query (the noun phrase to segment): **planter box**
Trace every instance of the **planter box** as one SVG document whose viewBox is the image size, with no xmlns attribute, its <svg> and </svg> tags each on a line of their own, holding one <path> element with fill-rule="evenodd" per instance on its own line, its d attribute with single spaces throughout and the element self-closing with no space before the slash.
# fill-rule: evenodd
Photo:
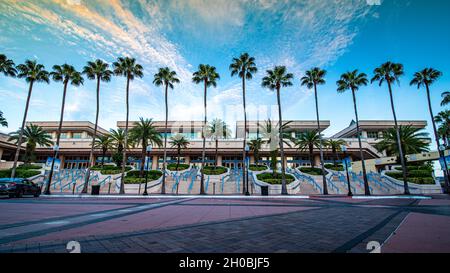
<svg viewBox="0 0 450 273">
<path fill-rule="evenodd" d="M 281 195 L 282 186 L 281 184 L 277 185 L 270 184 L 262 181 L 257 178 L 257 174 L 266 173 L 271 173 L 271 170 L 270 172 L 266 171 L 262 171 L 258 172 L 252 172 L 251 174 L 253 177 L 256 188 L 255 186 L 254 190 L 254 194 L 261 194 L 261 186 L 267 186 L 268 188 L 269 195 Z M 296 179 L 292 182 L 286 185 L 287 187 L 288 194 L 295 194 L 299 193 L 300 189 L 299 185 L 300 181 L 295 178 Z"/>
</svg>

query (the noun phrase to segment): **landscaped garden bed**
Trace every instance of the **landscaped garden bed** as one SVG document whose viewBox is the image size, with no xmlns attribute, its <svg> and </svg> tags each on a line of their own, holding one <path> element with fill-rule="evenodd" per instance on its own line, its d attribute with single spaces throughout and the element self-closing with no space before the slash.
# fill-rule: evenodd
<svg viewBox="0 0 450 273">
<path fill-rule="evenodd" d="M 102 175 L 112 175 L 119 174 L 122 172 L 122 168 L 121 166 L 107 165 L 106 165 L 102 167 L 100 165 L 96 165 L 91 168 L 91 170 L 95 171 L 99 171 Z M 126 166 L 125 169 L 126 172 L 130 171 L 132 169 L 130 166 Z"/>
<path fill-rule="evenodd" d="M 251 164 L 249 167 L 250 170 L 253 171 L 257 172 L 260 171 L 264 171 L 268 169 L 269 168 L 265 165 L 261 165 Z"/>
<path fill-rule="evenodd" d="M 125 184 L 134 184 L 145 183 L 146 178 L 146 171 L 144 171 L 144 173 L 143 178 L 139 177 L 140 171 L 136 170 L 132 171 L 129 171 L 126 175 L 124 181 Z M 158 170 L 152 170 L 148 171 L 148 181 L 152 181 L 157 180 L 162 176 L 162 172 Z"/>
<path fill-rule="evenodd" d="M 275 174 L 271 172 L 267 172 L 259 174 L 256 175 L 257 179 L 263 182 L 274 185 L 281 185 L 282 183 L 282 174 L 277 172 Z M 288 174 L 285 174 L 286 184 L 288 184 L 294 181 L 295 181 L 295 179 L 292 175 Z"/>
<path fill-rule="evenodd" d="M 15 177 L 18 178 L 28 178 L 41 174 L 41 171 L 30 169 L 25 169 L 17 168 Z M 8 170 L 0 170 L 0 178 L 10 178 L 11 176 L 12 170 L 10 169 Z"/>
<path fill-rule="evenodd" d="M 220 175 L 225 173 L 229 170 L 227 168 L 220 166 L 205 166 L 202 171 L 204 175 Z"/>
<path fill-rule="evenodd" d="M 322 175 L 322 169 L 318 168 L 304 167 L 300 167 L 299 170 L 303 173 L 314 176 L 318 176 Z M 329 173 L 325 171 L 325 175 L 326 175 Z"/>
<path fill-rule="evenodd" d="M 175 163 L 171 163 L 167 165 L 167 169 L 170 171 L 183 171 L 189 169 L 190 165 L 188 164 L 179 164 L 177 169 L 177 164 Z"/>
<path fill-rule="evenodd" d="M 337 171 L 343 171 L 345 170 L 343 165 L 339 164 L 335 166 L 334 164 L 325 164 L 325 168 L 330 170 Z"/>
<path fill-rule="evenodd" d="M 408 182 L 418 184 L 425 184 L 423 185 L 431 184 L 435 184 L 435 180 L 432 175 L 433 171 L 431 167 L 427 166 L 407 166 L 408 171 L 407 174 L 407 178 Z M 402 168 L 397 168 L 395 169 L 399 171 L 395 171 L 385 172 L 385 175 L 401 181 L 403 181 L 403 177 Z"/>
</svg>

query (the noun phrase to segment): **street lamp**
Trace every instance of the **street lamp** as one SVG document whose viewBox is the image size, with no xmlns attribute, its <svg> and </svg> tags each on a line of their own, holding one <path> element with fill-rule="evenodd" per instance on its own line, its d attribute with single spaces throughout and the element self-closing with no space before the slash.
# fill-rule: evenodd
<svg viewBox="0 0 450 273">
<path fill-rule="evenodd" d="M 347 153 L 347 147 L 344 145 L 341 146 L 341 151 L 343 152 L 344 156 L 344 162 L 346 174 L 347 180 L 348 192 L 348 196 L 353 196 L 353 194 L 351 190 L 350 181 L 350 179 L 348 169 L 347 160 L 347 156 L 346 151 Z"/>
<path fill-rule="evenodd" d="M 150 153 L 152 149 L 152 145 L 151 144 L 146 147 L 147 157 L 147 164 L 145 180 L 145 189 L 143 195 L 146 196 L 148 195 L 147 189 L 148 177 L 149 168 L 150 162 Z"/>
<path fill-rule="evenodd" d="M 249 190 L 249 181 L 248 177 L 249 163 L 248 156 L 250 149 L 249 145 L 246 145 L 245 148 L 245 153 L 246 157 L 245 160 L 246 160 L 245 164 L 246 168 L 244 169 L 245 175 L 246 188 L 245 195 L 248 196 L 250 195 Z"/>
</svg>

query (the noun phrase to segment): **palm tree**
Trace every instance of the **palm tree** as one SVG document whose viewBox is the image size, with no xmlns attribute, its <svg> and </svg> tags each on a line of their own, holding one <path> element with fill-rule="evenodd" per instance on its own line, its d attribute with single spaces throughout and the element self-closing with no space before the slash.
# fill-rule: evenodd
<svg viewBox="0 0 450 273">
<path fill-rule="evenodd" d="M 321 130 L 320 125 L 319 109 L 318 104 L 317 85 L 321 85 L 325 84 L 324 78 L 326 74 L 326 71 L 316 67 L 308 71 L 306 71 L 305 76 L 301 78 L 301 85 L 306 86 L 310 89 L 314 88 L 315 100 L 316 111 L 317 127 L 318 132 Z M 323 144 L 322 135 L 319 133 L 319 145 L 321 165 L 322 170 L 323 186 L 323 194 L 326 195 L 328 194 L 325 172 L 323 152 L 323 147 L 322 149 Z"/>
<path fill-rule="evenodd" d="M 215 164 L 214 168 L 218 167 L 217 166 L 218 160 L 218 147 L 219 139 L 226 139 L 230 137 L 231 136 L 231 132 L 226 123 L 220 119 L 215 119 L 211 122 L 210 122 L 206 130 L 206 133 L 208 137 L 212 137 L 210 138 L 215 141 Z"/>
<path fill-rule="evenodd" d="M 359 125 L 359 121 L 357 108 L 356 97 L 355 92 L 362 86 L 367 86 L 368 82 L 366 73 L 359 73 L 358 70 L 353 70 L 355 71 L 345 73 L 341 77 L 337 82 L 337 86 L 338 86 L 337 90 L 340 94 L 347 90 L 351 90 L 352 92 L 353 101 L 356 120 L 357 134 L 359 144 L 360 154 L 362 166 L 364 185 L 365 191 L 365 195 L 370 195 L 369 185 L 368 182 L 365 163 L 361 140 L 361 134 Z"/>
<path fill-rule="evenodd" d="M 14 179 L 17 165 L 17 162 L 19 158 L 20 150 L 22 143 L 22 139 L 25 127 L 28 112 L 29 104 L 31 96 L 34 83 L 44 82 L 48 84 L 50 82 L 49 77 L 49 72 L 45 71 L 45 66 L 34 61 L 30 60 L 26 60 L 24 64 L 17 65 L 17 69 L 19 72 L 17 76 L 20 78 L 25 79 L 26 82 L 29 83 L 29 88 L 25 107 L 22 124 L 20 128 L 20 132 L 18 136 L 17 143 L 17 147 L 15 155 L 14 160 L 11 176 L 12 179 Z"/>
<path fill-rule="evenodd" d="M 445 91 L 447 92 L 443 92 L 442 95 L 442 99 L 441 106 L 445 106 L 449 104 L 450 102 L 450 91 Z"/>
<path fill-rule="evenodd" d="M 101 167 L 103 168 L 106 155 L 106 154 L 108 151 L 113 145 L 113 139 L 111 136 L 107 135 L 103 136 L 99 136 L 95 141 L 94 147 L 102 150 L 102 156 Z"/>
<path fill-rule="evenodd" d="M 257 137 L 259 138 L 255 139 L 254 139 L 249 142 L 249 147 L 252 152 L 253 152 L 255 161 L 255 165 L 258 165 L 259 159 L 259 151 L 261 150 L 263 142 L 262 138 Z"/>
<path fill-rule="evenodd" d="M 34 153 L 37 146 L 38 145 L 46 147 L 50 147 L 54 143 L 51 141 L 51 137 L 43 128 L 36 125 L 31 124 L 26 126 L 25 130 L 20 129 L 17 131 L 10 134 L 8 141 L 13 141 L 17 144 L 21 138 L 26 144 L 26 150 L 24 158 L 25 163 L 31 163 L 34 159 Z"/>
<path fill-rule="evenodd" d="M 246 173 L 246 153 L 245 148 L 247 145 L 247 124 L 246 101 L 246 80 L 250 80 L 253 78 L 253 74 L 257 73 L 257 68 L 255 62 L 255 57 L 250 57 L 248 53 L 242 53 L 239 58 L 233 58 L 232 62 L 229 67 L 232 76 L 238 75 L 242 80 L 242 92 L 243 100 L 244 122 L 244 136 L 242 153 L 243 155 L 243 178 L 244 176 L 243 191 L 248 194 L 248 189 L 245 188 L 247 184 L 245 179 L 247 178 Z"/>
<path fill-rule="evenodd" d="M 57 132 L 56 143 L 56 147 L 59 147 L 60 142 L 60 138 L 63 120 L 64 114 L 65 102 L 67 90 L 69 83 L 74 86 L 79 86 L 83 84 L 84 80 L 80 73 L 73 66 L 66 64 L 61 65 L 57 65 L 53 66 L 53 70 L 50 74 L 55 82 L 63 82 L 63 94 L 61 106 L 60 119 L 58 128 Z M 54 149 L 54 153 L 52 159 L 51 167 L 49 173 L 48 183 L 46 185 L 45 194 L 50 194 L 50 187 L 53 175 L 53 171 L 55 160 L 58 156 L 59 149 Z"/>
<path fill-rule="evenodd" d="M 269 118 L 263 125 L 260 125 L 263 142 L 264 143 L 269 145 L 269 147 L 271 158 L 271 166 L 273 177 L 275 177 L 277 161 L 277 157 L 279 148 L 280 137 L 279 136 L 279 129 L 280 125 L 276 124 L 272 124 L 272 122 Z M 292 140 L 289 133 L 285 132 L 289 129 L 288 125 L 292 122 L 290 121 L 281 125 L 283 133 L 283 137 L 281 141 L 290 148 L 291 146 L 288 140 Z"/>
<path fill-rule="evenodd" d="M 396 82 L 399 84 L 400 83 L 399 79 L 404 73 L 403 69 L 403 65 L 399 63 L 386 62 L 379 67 L 374 70 L 374 76 L 371 80 L 371 84 L 376 81 L 379 83 L 379 86 L 382 86 L 384 80 L 387 84 L 390 97 L 391 107 L 394 119 L 395 129 L 397 133 L 397 139 L 399 154 L 400 161 L 402 166 L 404 185 L 404 194 L 409 195 L 410 193 L 407 181 L 407 172 L 406 163 L 403 150 L 402 149 L 402 145 L 400 145 L 400 132 L 398 124 L 394 105 L 392 88 L 392 84 Z"/>
<path fill-rule="evenodd" d="M 92 135 L 92 139 L 88 167 L 86 171 L 85 179 L 83 188 L 81 193 L 87 193 L 89 180 L 90 176 L 90 170 L 91 166 L 95 165 L 94 155 L 93 154 L 94 152 L 95 140 L 97 136 L 98 122 L 99 112 L 100 90 L 100 81 L 107 82 L 111 81 L 112 71 L 108 69 L 110 65 L 106 63 L 99 59 L 95 60 L 97 61 L 92 62 L 88 62 L 86 66 L 83 69 L 83 74 L 85 74 L 88 79 L 97 81 L 96 88 L 96 117 L 95 121 L 94 134 Z"/>
<path fill-rule="evenodd" d="M 425 132 L 421 132 L 421 129 L 408 126 L 399 126 L 398 131 L 400 134 L 400 141 L 403 151 L 407 154 L 416 154 L 429 151 L 428 147 L 429 135 Z M 381 152 L 385 151 L 390 156 L 396 155 L 399 156 L 398 142 L 397 135 L 397 131 L 394 127 L 383 132 L 383 136 L 382 140 L 375 145 L 376 149 Z M 406 162 L 406 155 L 404 159 Z M 405 179 L 404 182 L 408 182 Z"/>
<path fill-rule="evenodd" d="M 440 125 L 438 129 L 438 133 L 439 135 L 442 139 L 446 148 L 448 145 L 448 138 L 450 135 L 450 110 L 445 110 L 440 112 L 435 116 L 434 121 Z"/>
<path fill-rule="evenodd" d="M 313 169 L 315 165 L 313 151 L 314 153 L 314 148 L 319 148 L 320 146 L 320 139 L 321 137 L 319 132 L 315 130 L 311 131 L 307 131 L 301 134 L 294 141 L 295 146 L 297 146 L 298 150 L 303 151 L 308 151 L 311 167 Z M 325 182 L 326 184 L 326 179 Z"/>
<path fill-rule="evenodd" d="M 7 58 L 8 57 L 3 54 L 0 54 L 0 73 L 4 74 L 6 76 L 14 77 L 17 75 L 17 71 L 15 67 L 15 65 L 13 61 Z"/>
<path fill-rule="evenodd" d="M 6 118 L 3 117 L 3 113 L 4 112 L 0 111 L 0 125 L 3 127 L 8 127 L 8 123 L 6 119 Z"/>
<path fill-rule="evenodd" d="M 182 149 L 186 149 L 190 143 L 183 135 L 179 134 L 176 135 L 171 137 L 170 140 L 171 147 L 177 149 L 177 160 L 176 171 L 178 171 L 179 166 L 180 162 L 181 152 Z"/>
<path fill-rule="evenodd" d="M 125 136 L 125 141 L 124 146 L 127 147 L 128 145 L 128 131 L 129 109 L 129 90 L 130 82 L 136 78 L 143 78 L 143 67 L 139 64 L 137 64 L 135 59 L 127 57 L 124 58 L 120 57 L 117 62 L 113 63 L 114 70 L 114 74 L 118 76 L 122 76 L 126 77 L 127 81 L 126 86 L 126 117 L 125 132 L 124 130 Z M 125 194 L 124 185 L 124 179 L 125 167 L 127 163 L 126 149 L 123 149 L 122 171 L 121 175 L 121 179 L 120 194 Z"/>
<path fill-rule="evenodd" d="M 216 68 L 213 66 L 202 64 L 200 64 L 197 71 L 193 73 L 193 77 L 192 79 L 194 83 L 198 84 L 203 83 L 204 85 L 204 121 L 202 131 L 203 144 L 202 147 L 202 158 L 201 169 L 202 167 L 201 175 L 200 190 L 200 194 L 205 194 L 204 187 L 204 177 L 203 170 L 205 162 L 206 138 L 207 114 L 207 88 L 212 86 L 213 87 L 217 87 L 217 82 L 220 78 L 220 75 L 216 72 Z"/>
<path fill-rule="evenodd" d="M 135 122 L 133 128 L 129 132 L 129 138 L 132 142 L 141 144 L 141 149 L 140 178 L 144 177 L 144 171 L 146 151 L 146 147 L 150 144 L 154 146 L 162 146 L 162 142 L 160 133 L 156 129 L 152 119 L 145 119 L 141 117 L 139 122 Z"/>
<path fill-rule="evenodd" d="M 442 139 L 445 147 L 448 148 L 449 146 L 450 127 L 450 125 L 447 123 L 442 123 L 438 128 L 438 133 L 439 135 Z"/>
<path fill-rule="evenodd" d="M 167 137 L 168 131 L 167 133 L 168 113 L 168 88 L 173 89 L 174 87 L 173 83 L 178 83 L 180 82 L 175 71 L 172 71 L 167 67 L 163 68 L 160 68 L 158 73 L 154 75 L 154 79 L 153 83 L 157 86 L 164 85 L 165 89 L 165 120 L 164 143 L 164 147 L 163 170 L 163 176 L 162 183 L 161 194 L 165 194 L 165 185 L 166 171 L 167 149 Z"/>
<path fill-rule="evenodd" d="M 334 140 L 335 139 L 330 139 L 326 142 L 326 146 L 331 149 L 333 156 L 333 163 L 334 167 L 337 167 L 337 160 L 339 160 L 338 152 L 342 150 L 341 149 L 342 146 L 347 144 L 345 140 L 340 139 Z"/>
<path fill-rule="evenodd" d="M 440 150 L 440 145 L 439 136 L 434 119 L 433 111 L 431 103 L 430 91 L 430 87 L 436 80 L 442 76 L 441 72 L 432 68 L 427 68 L 415 73 L 413 79 L 410 83 L 410 85 L 416 85 L 419 90 L 423 85 L 426 89 L 429 112 L 430 112 L 432 127 L 433 125 L 433 130 L 437 147 L 439 152 L 440 158 L 443 162 L 443 169 L 445 181 L 446 191 L 450 193 L 450 180 L 449 176 L 447 163 L 444 155 L 444 151 Z"/>
<path fill-rule="evenodd" d="M 282 177 L 282 190 L 281 195 L 288 195 L 286 184 L 285 169 L 284 160 L 283 135 L 283 129 L 282 125 L 283 119 L 282 120 L 281 102 L 280 91 L 281 87 L 285 87 L 292 86 L 292 81 L 294 77 L 292 73 L 287 73 L 286 66 L 277 66 L 272 70 L 267 70 L 267 75 L 262 80 L 262 86 L 267 88 L 271 90 L 276 90 L 277 94 L 277 98 L 279 118 L 279 143 L 281 155 L 282 165 L 281 163 Z"/>
<path fill-rule="evenodd" d="M 117 166 L 121 166 L 122 165 L 123 157 L 123 151 L 125 143 L 125 136 L 124 129 L 120 128 L 116 129 L 118 130 L 111 129 L 110 132 L 110 136 L 112 140 L 112 147 L 117 150 L 116 151 L 115 155 L 113 155 L 114 160 Z"/>
</svg>

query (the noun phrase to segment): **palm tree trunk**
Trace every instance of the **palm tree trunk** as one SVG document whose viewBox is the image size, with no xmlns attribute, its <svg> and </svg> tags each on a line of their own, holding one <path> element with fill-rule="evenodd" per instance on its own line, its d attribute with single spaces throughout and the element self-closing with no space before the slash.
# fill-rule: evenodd
<svg viewBox="0 0 450 273">
<path fill-rule="evenodd" d="M 316 112 L 317 124 L 317 128 L 319 136 L 319 144 L 320 156 L 322 173 L 323 183 L 323 194 L 328 196 L 327 180 L 326 180 L 324 164 L 324 158 L 322 144 L 322 137 L 320 127 L 320 121 L 319 112 L 318 101 L 317 88 L 315 83 L 314 85 L 315 99 Z"/>
<path fill-rule="evenodd" d="M 309 151 L 309 158 L 311 166 L 311 170 L 315 167 L 314 160 L 313 149 L 314 149 L 312 145 L 309 145 L 308 149 Z"/>
<path fill-rule="evenodd" d="M 356 122 L 357 132 L 358 141 L 359 145 L 361 161 L 362 165 L 363 177 L 364 183 L 365 195 L 368 196 L 370 195 L 370 191 L 367 176 L 365 163 L 364 156 L 362 148 L 361 136 L 360 131 L 358 114 L 356 100 L 355 90 L 353 89 L 352 88 L 352 93 L 354 106 Z"/>
<path fill-rule="evenodd" d="M 123 153 L 122 166 L 121 179 L 120 194 L 125 194 L 125 185 L 124 181 L 125 169 L 127 162 L 127 153 L 126 153 L 128 146 L 128 132 L 129 112 L 129 92 L 130 76 L 129 74 L 127 78 L 126 95 L 126 121 L 124 134 L 125 134 L 124 144 Z"/>
<path fill-rule="evenodd" d="M 283 135 L 282 123 L 283 123 L 281 107 L 280 88 L 278 85 L 277 90 L 277 98 L 279 117 L 279 142 L 281 157 L 281 165 L 282 185 L 281 195 L 286 195 L 288 194 L 287 190 L 285 173 L 284 158 Z"/>
<path fill-rule="evenodd" d="M 243 138 L 244 136 L 243 145 L 243 151 L 242 149 L 243 155 L 243 194 L 245 194 L 248 190 L 246 189 L 247 185 L 246 181 L 247 177 L 246 172 L 247 171 L 246 166 L 246 152 L 245 150 L 247 143 L 246 144 L 247 139 L 247 123 L 246 104 L 246 95 L 245 88 L 246 90 L 245 79 L 245 69 L 243 74 L 242 81 L 243 101 L 244 121 L 244 133 Z"/>
<path fill-rule="evenodd" d="M 404 193 L 405 195 L 409 195 L 410 193 L 408 184 L 407 179 L 407 169 L 406 162 L 405 158 L 401 141 L 400 133 L 400 129 L 398 125 L 395 109 L 393 99 L 392 89 L 390 81 L 387 82 L 388 85 L 390 98 L 392 112 L 393 114 L 395 126 L 397 140 L 397 144 L 399 151 L 399 159 L 400 157 L 403 172 L 404 188 Z"/>
<path fill-rule="evenodd" d="M 180 164 L 180 160 L 181 152 L 180 148 L 178 148 L 177 153 L 177 161 L 176 170 L 177 172 Z"/>
<path fill-rule="evenodd" d="M 200 190 L 200 194 L 204 195 L 205 194 L 204 187 L 204 177 L 203 170 L 205 163 L 205 158 L 206 138 L 205 133 L 207 122 L 207 97 L 206 99 L 207 93 L 207 80 L 205 80 L 204 87 L 204 122 L 202 130 L 202 136 L 203 140 L 202 149 L 202 156 L 201 171 Z"/>
<path fill-rule="evenodd" d="M 215 169 L 218 165 L 218 144 L 219 142 L 217 137 L 216 136 L 215 143 Z"/>
<path fill-rule="evenodd" d="M 142 139 L 141 155 L 140 170 L 140 178 L 144 178 L 144 169 L 145 165 L 146 149 L 147 144 L 145 140 L 146 139 Z"/>
<path fill-rule="evenodd" d="M 424 84 L 426 85 L 427 96 L 429 111 L 431 116 L 431 120 L 433 128 L 435 139 L 439 153 L 440 158 L 443 162 L 444 168 L 444 170 L 443 170 L 446 188 L 446 189 L 447 194 L 450 190 L 450 178 L 448 172 L 448 168 L 444 153 L 444 152 L 439 149 L 440 144 L 439 139 L 439 137 L 434 118 L 431 102 L 429 86 L 428 84 Z"/>
<path fill-rule="evenodd" d="M 29 85 L 29 89 L 26 104 L 23 118 L 22 125 L 20 129 L 19 138 L 18 137 L 17 147 L 14 159 L 13 167 L 12 168 L 11 179 L 14 179 L 15 177 L 18 159 L 19 159 L 21 144 L 22 146 L 23 135 L 25 128 L 26 121 L 29 105 L 30 100 L 32 92 L 34 81 L 31 81 Z"/>
<path fill-rule="evenodd" d="M 96 100 L 96 116 L 94 129 L 94 133 L 92 137 L 90 153 L 89 159 L 89 163 L 88 167 L 86 171 L 84 185 L 82 190 L 81 193 L 87 193 L 88 189 L 88 182 L 89 184 L 91 166 L 95 165 L 94 152 L 95 141 L 97 133 L 98 126 L 99 108 L 100 85 L 100 79 L 98 76 L 97 78 Z"/>
<path fill-rule="evenodd" d="M 60 139 L 60 138 L 62 127 L 64 113 L 66 94 L 68 82 L 67 80 L 64 84 L 62 102 L 61 108 L 60 119 L 57 134 L 56 145 L 59 149 Z M 45 193 L 47 195 L 51 194 L 50 189 L 50 187 L 53 175 L 53 172 L 55 160 L 58 156 L 58 148 L 54 150 L 53 158 L 51 166 L 49 173 L 48 182 L 46 186 Z"/>
<path fill-rule="evenodd" d="M 338 154 L 336 149 L 334 148 L 332 148 L 333 160 L 333 166 L 336 167 L 337 167 Z"/>
<path fill-rule="evenodd" d="M 101 167 L 103 168 L 104 167 L 104 163 L 107 150 L 103 149 L 102 152 L 102 156 Z"/>
<path fill-rule="evenodd" d="M 165 89 L 165 121 L 164 148 L 163 168 L 163 174 L 162 185 L 161 194 L 165 194 L 165 188 L 166 170 L 167 150 L 166 151 L 167 143 L 167 138 L 168 110 L 168 84 L 166 84 Z"/>
</svg>

